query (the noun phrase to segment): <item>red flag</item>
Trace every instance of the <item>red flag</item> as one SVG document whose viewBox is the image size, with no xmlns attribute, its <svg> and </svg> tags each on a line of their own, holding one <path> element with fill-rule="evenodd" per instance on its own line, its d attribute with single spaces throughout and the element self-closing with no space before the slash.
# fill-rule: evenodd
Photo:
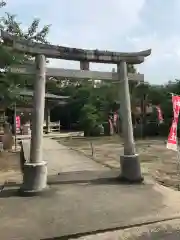
<svg viewBox="0 0 180 240">
<path fill-rule="evenodd" d="M 177 148 L 177 128 L 178 120 L 180 109 L 180 96 L 172 96 L 173 112 L 174 114 L 171 129 L 170 127 L 170 132 L 168 138 L 167 144 L 167 148 L 175 151 L 179 150 Z"/>
<path fill-rule="evenodd" d="M 16 116 L 16 133 L 20 133 L 21 124 L 20 120 L 20 116 Z"/>
<path fill-rule="evenodd" d="M 159 123 L 163 123 L 164 118 L 163 120 L 163 118 L 162 111 L 160 107 L 161 106 L 156 106 L 156 111 L 157 109 Z"/>
</svg>

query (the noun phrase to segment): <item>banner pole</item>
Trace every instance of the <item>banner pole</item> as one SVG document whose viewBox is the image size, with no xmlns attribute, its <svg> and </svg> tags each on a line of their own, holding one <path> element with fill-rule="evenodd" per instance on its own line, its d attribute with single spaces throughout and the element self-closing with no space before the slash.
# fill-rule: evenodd
<svg viewBox="0 0 180 240">
<path fill-rule="evenodd" d="M 177 186 L 179 192 L 180 190 L 180 182 L 179 184 L 180 176 L 180 149 L 178 145 L 178 142 L 177 145 L 177 176 L 178 180 L 177 181 Z"/>
</svg>

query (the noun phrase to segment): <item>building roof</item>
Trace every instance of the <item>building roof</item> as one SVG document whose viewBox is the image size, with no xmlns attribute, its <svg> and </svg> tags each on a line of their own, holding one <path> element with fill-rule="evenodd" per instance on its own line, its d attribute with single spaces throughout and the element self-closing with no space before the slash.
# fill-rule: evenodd
<svg viewBox="0 0 180 240">
<path fill-rule="evenodd" d="M 69 96 L 65 96 L 55 95 L 50 93 L 46 93 L 45 96 L 46 99 L 55 100 L 65 100 L 69 98 Z M 19 90 L 18 94 L 21 96 L 28 96 L 33 97 L 34 93 L 32 90 L 26 89 L 22 89 L 20 90 Z"/>
</svg>

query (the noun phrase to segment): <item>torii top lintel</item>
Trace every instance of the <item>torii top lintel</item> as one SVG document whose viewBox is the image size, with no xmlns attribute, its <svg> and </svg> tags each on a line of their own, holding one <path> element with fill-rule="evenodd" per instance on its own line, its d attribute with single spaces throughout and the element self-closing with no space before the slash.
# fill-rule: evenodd
<svg viewBox="0 0 180 240">
<path fill-rule="evenodd" d="M 1 31 L 1 38 L 7 41 L 12 42 L 12 46 L 14 50 L 21 52 L 27 53 L 33 55 L 42 54 L 49 58 L 53 58 L 69 60 L 80 61 L 84 61 L 102 63 L 114 63 L 116 64 L 120 62 L 118 61 L 125 61 L 128 63 L 135 64 L 139 64 L 143 62 L 144 62 L 145 57 L 149 56 L 151 53 L 151 49 L 145 50 L 146 51 L 134 52 L 117 52 L 97 50 L 90 50 L 77 48 L 73 48 L 60 46 L 49 44 L 34 43 L 34 42 L 26 40 L 22 40 L 15 38 L 7 33 L 8 32 Z"/>
</svg>

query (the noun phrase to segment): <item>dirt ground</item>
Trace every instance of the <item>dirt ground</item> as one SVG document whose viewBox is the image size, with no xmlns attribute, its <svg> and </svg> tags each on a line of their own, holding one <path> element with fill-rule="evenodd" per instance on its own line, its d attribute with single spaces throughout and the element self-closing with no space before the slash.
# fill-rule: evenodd
<svg viewBox="0 0 180 240">
<path fill-rule="evenodd" d="M 3 151 L 5 152 L 0 152 L 0 185 L 4 184 L 4 182 L 19 182 L 21 179 L 20 167 L 19 152 L 11 152 Z"/>
<path fill-rule="evenodd" d="M 136 147 L 139 154 L 141 163 L 142 171 L 144 175 L 151 175 L 155 180 L 164 185 L 176 189 L 178 189 L 180 185 L 180 172 L 177 159 L 177 153 L 167 149 L 165 143 L 164 139 L 147 139 L 136 141 Z M 121 138 L 117 136 L 115 137 L 86 138 L 71 138 L 73 137 L 66 138 L 62 138 L 56 139 L 61 143 L 73 149 L 82 153 L 100 163 L 111 168 L 119 169 L 120 165 L 119 161 L 120 157 L 123 153 L 123 143 Z M 0 152 L 0 185 L 6 181 L 11 182 L 17 182 L 21 181 L 21 177 L 19 157 L 19 153 L 9 152 Z"/>
<path fill-rule="evenodd" d="M 143 140 L 137 140 L 136 143 L 137 152 L 139 153 L 141 163 L 142 171 L 144 175 L 150 175 L 158 182 L 166 186 L 178 189 L 180 184 L 180 175 L 178 169 L 177 153 L 166 148 L 165 139 L 147 139 Z M 117 169 L 120 167 L 119 159 L 121 154 L 123 154 L 123 143 L 119 136 L 114 137 L 88 138 L 69 138 L 59 139 L 60 142 L 65 145 L 86 155 L 92 158 L 96 161 L 106 166 Z"/>
</svg>

